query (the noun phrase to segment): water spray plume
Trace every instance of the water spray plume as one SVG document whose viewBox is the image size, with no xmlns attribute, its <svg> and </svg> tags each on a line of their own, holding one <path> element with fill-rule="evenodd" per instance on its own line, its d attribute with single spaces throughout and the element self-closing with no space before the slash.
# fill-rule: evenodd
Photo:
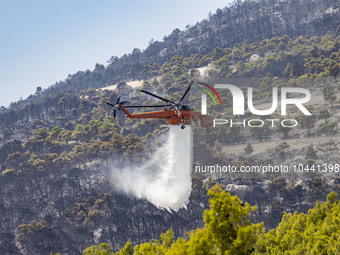
<svg viewBox="0 0 340 255">
<path fill-rule="evenodd" d="M 182 130 L 179 126 L 171 126 L 168 133 L 168 137 L 163 145 L 159 148 L 155 152 L 148 161 L 137 167 L 129 167 L 119 170 L 114 170 L 114 182 L 117 189 L 125 194 L 132 195 L 140 199 L 146 199 L 159 208 L 164 209 L 177 211 L 181 208 L 185 208 L 189 200 L 191 189 L 191 131 L 189 126 Z"/>
</svg>

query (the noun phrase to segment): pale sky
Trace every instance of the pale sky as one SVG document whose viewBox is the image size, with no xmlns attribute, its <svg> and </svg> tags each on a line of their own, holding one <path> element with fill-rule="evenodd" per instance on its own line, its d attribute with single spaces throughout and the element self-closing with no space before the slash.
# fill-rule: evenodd
<svg viewBox="0 0 340 255">
<path fill-rule="evenodd" d="M 126 53 L 130 53 L 135 48 L 145 49 L 151 39 L 162 40 L 163 36 L 168 35 L 176 28 L 184 30 L 187 24 L 192 25 L 208 17 L 209 12 L 215 13 L 217 9 L 227 6 L 231 0 L 142 0 L 98 0 L 0 0 L 0 106 L 8 106 L 10 102 L 19 100 L 35 93 L 37 85 L 46 88 L 58 81 L 66 80 L 68 74 L 73 74 L 78 71 L 93 70 L 96 63 L 105 64 L 113 56 L 121 56 Z"/>
</svg>

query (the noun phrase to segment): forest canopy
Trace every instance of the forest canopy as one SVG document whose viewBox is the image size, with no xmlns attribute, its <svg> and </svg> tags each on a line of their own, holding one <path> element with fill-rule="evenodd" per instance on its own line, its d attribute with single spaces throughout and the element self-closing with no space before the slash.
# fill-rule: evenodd
<svg viewBox="0 0 340 255">
<path fill-rule="evenodd" d="M 340 204 L 336 193 L 332 192 L 327 196 L 327 201 L 324 203 L 317 202 L 316 206 L 309 210 L 307 214 L 302 213 L 284 214 L 278 227 L 266 233 L 262 223 L 256 224 L 252 223 L 252 213 L 258 209 L 254 206 L 250 206 L 247 202 L 243 203 L 237 196 L 232 196 L 217 184 L 208 191 L 210 208 L 203 213 L 204 223 L 204 227 L 196 229 L 187 234 L 184 238 L 180 237 L 175 239 L 172 229 L 161 235 L 160 241 L 156 239 L 149 242 L 140 244 L 133 247 L 129 239 L 123 249 L 115 253 L 109 244 L 103 243 L 98 246 L 93 246 L 86 248 L 83 252 L 84 255 L 121 255 L 162 254 L 166 255 L 179 254 L 200 254 L 204 255 L 213 254 L 237 254 L 241 255 L 248 254 L 337 254 L 340 249 L 340 230 L 339 226 L 340 212 Z"/>
</svg>

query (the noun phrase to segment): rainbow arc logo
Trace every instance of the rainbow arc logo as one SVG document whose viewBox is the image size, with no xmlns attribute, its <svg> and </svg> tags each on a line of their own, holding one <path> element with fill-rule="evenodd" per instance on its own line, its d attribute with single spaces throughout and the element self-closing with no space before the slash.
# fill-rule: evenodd
<svg viewBox="0 0 340 255">
<path fill-rule="evenodd" d="M 206 94 L 201 94 L 201 114 L 206 115 L 207 113 L 207 103 Z M 219 95 L 215 89 L 210 85 L 205 83 L 199 82 L 198 83 L 206 87 L 212 91 L 217 97 L 219 101 L 221 106 L 223 106 L 221 99 Z M 215 105 L 217 105 L 217 103 L 212 93 L 208 90 L 204 88 L 198 88 L 200 89 L 208 94 L 213 100 Z"/>
</svg>

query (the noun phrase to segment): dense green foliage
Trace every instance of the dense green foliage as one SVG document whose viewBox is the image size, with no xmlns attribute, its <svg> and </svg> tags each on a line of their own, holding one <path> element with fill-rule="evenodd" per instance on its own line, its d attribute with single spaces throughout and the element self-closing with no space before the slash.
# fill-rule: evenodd
<svg viewBox="0 0 340 255">
<path fill-rule="evenodd" d="M 135 246 L 133 251 L 132 246 L 129 240 L 123 249 L 116 253 L 113 252 L 109 244 L 104 243 L 99 245 L 99 247 L 93 246 L 86 248 L 83 252 L 84 255 L 105 254 L 113 255 L 162 254 L 166 255 L 175 254 L 196 254 L 208 255 L 211 254 L 234 254 L 232 255 L 258 254 L 338 254 L 340 247 L 340 226 L 339 222 L 340 216 L 340 202 L 337 198 L 337 193 L 332 192 L 327 197 L 327 202 L 323 203 L 317 202 L 316 206 L 308 211 L 308 214 L 298 213 L 291 214 L 285 213 L 278 227 L 265 233 L 262 224 L 255 224 L 251 223 L 251 212 L 255 211 L 257 207 L 251 207 L 248 203 L 244 203 L 235 196 L 233 196 L 221 189 L 220 185 L 216 185 L 208 191 L 210 205 L 210 209 L 204 212 L 204 218 L 205 226 L 190 232 L 186 238 L 179 237 L 176 241 L 172 229 L 161 235 L 161 240 L 155 240 Z"/>
<path fill-rule="evenodd" d="M 147 254 L 200 254 L 204 255 L 211 254 L 249 254 L 253 251 L 258 235 L 262 232 L 263 228 L 262 224 L 255 224 L 251 223 L 251 213 L 257 209 L 251 206 L 247 203 L 243 203 L 237 196 L 232 196 L 221 188 L 219 185 L 216 185 L 208 191 L 210 205 L 210 209 L 204 212 L 204 227 L 193 231 L 185 238 L 174 239 L 174 234 L 171 229 L 166 233 L 161 235 L 161 241 L 157 240 L 134 246 L 134 254 L 138 255 Z M 98 248 L 94 246 L 88 248 L 83 251 L 83 255 L 100 254 L 113 254 L 110 247 L 106 244 L 101 244 Z M 131 245 L 129 241 L 121 251 L 116 253 L 116 255 L 125 254 L 132 254 Z"/>
<path fill-rule="evenodd" d="M 271 230 L 267 233 L 260 235 L 256 247 L 255 254 L 335 254 L 333 255 L 339 254 L 340 248 L 340 202 L 337 198 L 337 194 L 333 192 L 327 196 L 327 202 L 322 204 L 318 202 L 315 208 L 309 210 L 308 214 L 299 213 L 289 214 L 285 213 L 282 219 L 282 221 L 276 229 Z"/>
</svg>

